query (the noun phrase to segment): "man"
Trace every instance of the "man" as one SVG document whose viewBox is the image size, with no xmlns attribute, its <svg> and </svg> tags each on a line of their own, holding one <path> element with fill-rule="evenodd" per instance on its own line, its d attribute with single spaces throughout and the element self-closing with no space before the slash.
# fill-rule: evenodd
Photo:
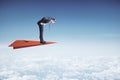
<svg viewBox="0 0 120 80">
<path fill-rule="evenodd" d="M 39 25 L 39 29 L 40 35 L 39 34 L 40 42 L 40 43 L 45 44 L 46 43 L 43 38 L 43 35 L 44 25 L 51 23 L 55 23 L 56 22 L 55 18 L 48 17 L 44 17 L 36 23 Z"/>
</svg>

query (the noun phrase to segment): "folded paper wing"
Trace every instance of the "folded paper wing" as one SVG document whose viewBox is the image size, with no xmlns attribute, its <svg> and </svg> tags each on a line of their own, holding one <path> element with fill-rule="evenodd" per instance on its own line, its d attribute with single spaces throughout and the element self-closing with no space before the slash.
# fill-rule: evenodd
<svg viewBox="0 0 120 80">
<path fill-rule="evenodd" d="M 13 47 L 13 49 L 23 48 L 28 47 L 36 46 L 41 45 L 53 44 L 57 42 L 47 42 L 44 44 L 40 43 L 40 41 L 28 40 L 17 40 L 15 41 L 11 44 L 10 43 L 9 47 Z"/>
</svg>

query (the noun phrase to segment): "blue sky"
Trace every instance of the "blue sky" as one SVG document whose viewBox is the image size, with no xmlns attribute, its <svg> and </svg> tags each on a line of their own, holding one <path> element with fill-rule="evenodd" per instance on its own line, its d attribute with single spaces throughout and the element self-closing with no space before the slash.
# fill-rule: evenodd
<svg viewBox="0 0 120 80">
<path fill-rule="evenodd" d="M 72 43 L 70 42 L 77 44 L 85 43 L 87 46 L 87 43 L 93 43 L 110 45 L 114 47 L 116 50 L 116 48 L 120 48 L 119 43 L 120 45 L 120 1 L 118 0 L 18 0 L 0 0 L 0 37 L 1 35 L 0 42 L 2 44 L 8 44 L 12 42 L 17 39 L 35 40 L 39 40 L 39 36 L 38 27 L 36 23 L 40 19 L 44 16 L 48 16 L 56 18 L 57 22 L 54 24 L 50 24 L 51 28 L 49 32 L 49 26 L 45 26 L 45 37 L 44 37 L 46 41 L 55 41 L 59 43 L 65 43 L 69 44 L 69 42 Z M 118 49 L 117 50 L 120 52 Z"/>
<path fill-rule="evenodd" d="M 18 79 L 25 80 L 30 79 L 35 80 L 37 79 L 42 80 L 56 80 L 61 79 L 66 80 L 88 79 L 106 79 L 111 80 L 120 79 L 119 75 L 120 67 L 120 37 L 120 0 L 0 0 L 0 78 L 1 80 L 5 79 L 9 80 L 14 79 L 14 80 Z M 56 18 L 57 22 L 55 24 L 51 24 L 50 31 L 49 29 L 49 25 L 45 26 L 45 33 L 44 37 L 46 41 L 52 41 L 57 42 L 56 44 L 37 46 L 18 49 L 13 49 L 7 46 L 17 39 L 34 40 L 39 40 L 39 35 L 37 21 L 44 16 L 48 16 Z M 100 57 L 105 56 L 107 57 Z"/>
</svg>

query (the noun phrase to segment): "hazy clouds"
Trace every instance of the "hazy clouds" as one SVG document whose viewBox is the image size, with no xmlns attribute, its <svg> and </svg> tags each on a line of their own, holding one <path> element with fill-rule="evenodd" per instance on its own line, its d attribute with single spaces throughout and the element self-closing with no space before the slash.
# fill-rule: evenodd
<svg viewBox="0 0 120 80">
<path fill-rule="evenodd" d="M 20 57 L 18 58 L 14 58 L 6 60 L 1 61 L 0 64 L 0 80 L 119 80 L 120 78 L 120 63 L 120 58 L 118 57 L 74 57 L 64 58 L 46 57 L 42 58 L 38 57 L 30 58 L 24 58 Z"/>
</svg>

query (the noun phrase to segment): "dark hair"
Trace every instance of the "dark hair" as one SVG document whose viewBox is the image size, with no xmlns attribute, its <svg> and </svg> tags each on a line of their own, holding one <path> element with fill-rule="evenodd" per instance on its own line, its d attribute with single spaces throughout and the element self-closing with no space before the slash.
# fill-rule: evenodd
<svg viewBox="0 0 120 80">
<path fill-rule="evenodd" d="M 51 18 L 51 20 L 55 20 L 55 18 Z"/>
</svg>

